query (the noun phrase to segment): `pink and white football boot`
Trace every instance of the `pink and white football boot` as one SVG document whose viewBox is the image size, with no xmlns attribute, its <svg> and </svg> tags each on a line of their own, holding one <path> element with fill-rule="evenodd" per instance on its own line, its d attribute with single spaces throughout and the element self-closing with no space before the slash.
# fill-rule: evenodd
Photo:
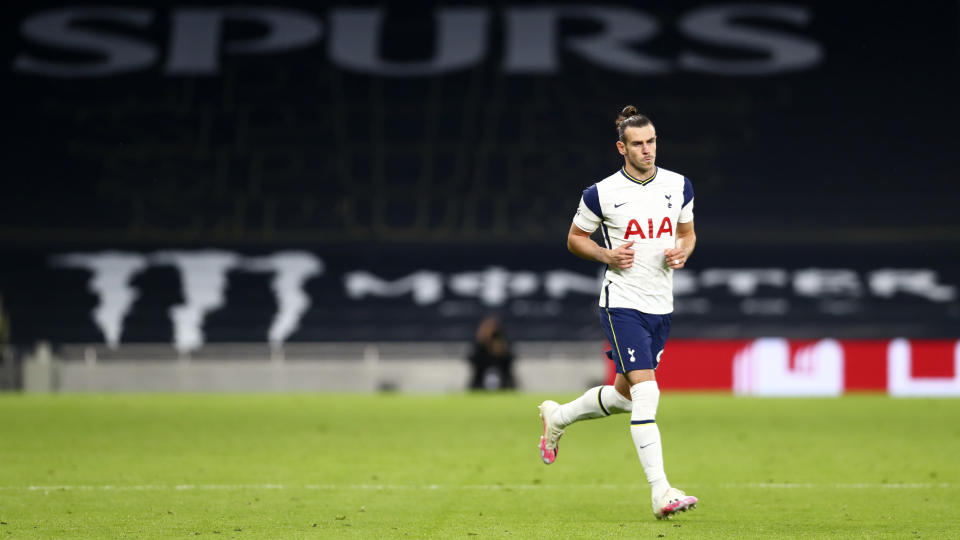
<svg viewBox="0 0 960 540">
<path fill-rule="evenodd" d="M 546 400 L 539 405 L 540 418 L 543 424 L 543 430 L 539 445 L 540 454 L 542 459 L 545 464 L 551 464 L 556 460 L 558 453 L 558 441 L 565 431 L 555 425 L 551 420 L 555 411 L 560 407 L 557 402 L 550 400 Z"/>
<path fill-rule="evenodd" d="M 658 500 L 653 503 L 653 510 L 654 514 L 657 519 L 667 519 L 672 515 L 678 512 L 683 512 L 695 508 L 698 501 L 696 497 L 687 495 L 681 490 L 674 488 L 669 488 Z"/>
</svg>

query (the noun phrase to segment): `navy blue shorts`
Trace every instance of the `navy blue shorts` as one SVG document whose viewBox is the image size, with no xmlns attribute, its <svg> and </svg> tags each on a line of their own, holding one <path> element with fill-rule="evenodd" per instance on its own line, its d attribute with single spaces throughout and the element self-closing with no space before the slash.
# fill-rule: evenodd
<svg viewBox="0 0 960 540">
<path fill-rule="evenodd" d="M 627 308 L 608 308 L 600 307 L 601 326 L 612 348 L 607 354 L 615 364 L 617 373 L 625 373 L 631 371 L 645 369 L 657 369 L 671 326 L 672 314 L 654 315 Z"/>
</svg>

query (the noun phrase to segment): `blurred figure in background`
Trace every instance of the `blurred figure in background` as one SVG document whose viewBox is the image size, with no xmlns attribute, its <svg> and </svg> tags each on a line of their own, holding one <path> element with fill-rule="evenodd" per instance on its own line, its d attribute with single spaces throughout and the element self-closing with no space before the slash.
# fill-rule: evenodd
<svg viewBox="0 0 960 540">
<path fill-rule="evenodd" d="M 500 320 L 493 316 L 487 316 L 482 320 L 477 329 L 473 348 L 468 358 L 472 367 L 472 375 L 470 385 L 470 390 L 490 390 L 515 389 L 515 383 L 512 369 L 514 358 L 509 341 Z"/>
</svg>

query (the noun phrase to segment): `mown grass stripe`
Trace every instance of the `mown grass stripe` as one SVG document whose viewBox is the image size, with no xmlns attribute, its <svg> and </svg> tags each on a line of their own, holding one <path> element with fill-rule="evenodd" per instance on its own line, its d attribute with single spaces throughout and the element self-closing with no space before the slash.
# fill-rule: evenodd
<svg viewBox="0 0 960 540">
<path fill-rule="evenodd" d="M 273 484 L 179 484 L 177 485 L 50 485 L 0 486 L 0 490 L 13 491 L 128 491 L 243 490 L 326 490 L 415 491 L 460 490 L 494 491 L 557 489 L 606 489 L 619 490 L 635 488 L 646 489 L 645 484 L 467 484 L 463 485 L 445 484 L 317 484 L 295 485 Z M 960 486 L 949 483 L 746 483 L 704 484 L 686 483 L 684 487 L 694 489 L 707 488 L 742 489 L 911 489 L 954 488 Z"/>
</svg>

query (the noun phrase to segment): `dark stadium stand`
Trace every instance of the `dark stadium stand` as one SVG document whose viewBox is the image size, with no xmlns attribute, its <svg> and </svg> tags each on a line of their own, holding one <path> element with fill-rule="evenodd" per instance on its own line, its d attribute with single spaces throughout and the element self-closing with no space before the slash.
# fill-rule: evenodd
<svg viewBox="0 0 960 540">
<path fill-rule="evenodd" d="M 472 62 L 429 75 L 400 75 L 361 69 L 334 55 L 347 8 L 341 4 L 286 3 L 303 20 L 320 20 L 323 35 L 299 46 L 260 52 L 237 52 L 263 42 L 270 26 L 247 15 L 225 15 L 222 50 L 214 51 L 214 68 L 203 74 L 172 73 L 173 15 L 190 9 L 190 2 L 134 7 L 150 23 L 127 22 L 104 3 L 75 7 L 61 32 L 33 30 L 65 5 L 15 3 L 3 21 L 6 154 L 0 222 L 0 288 L 14 343 L 104 341 L 103 327 L 90 316 L 100 302 L 91 271 L 54 265 L 58 254 L 123 251 L 148 261 L 128 282 L 138 292 L 123 325 L 122 342 L 168 342 L 175 338 L 168 310 L 184 301 L 186 271 L 151 259 L 157 251 L 219 249 L 247 259 L 293 250 L 311 253 L 324 267 L 301 284 L 311 302 L 288 341 L 468 339 L 480 316 L 495 310 L 519 339 L 597 338 L 592 293 L 550 294 L 548 274 L 559 269 L 594 278 L 598 268 L 569 256 L 563 245 L 581 190 L 619 168 L 613 121 L 622 105 L 636 103 L 659 127 L 659 165 L 684 173 L 695 183 L 699 247 L 689 270 L 694 288 L 678 295 L 677 335 L 691 337 L 797 336 L 955 337 L 960 327 L 960 231 L 956 159 L 960 57 L 957 3 L 938 3 L 903 12 L 894 6 L 816 1 L 790 5 L 796 18 L 775 16 L 763 8 L 739 16 L 718 3 L 655 2 L 617 8 L 657 22 L 659 34 L 616 46 L 663 61 L 658 75 L 610 67 L 574 47 L 610 30 L 592 8 L 577 12 L 538 2 L 525 7 L 558 11 L 555 69 L 525 72 L 508 67 L 513 6 L 474 4 L 487 18 L 486 46 Z M 282 297 L 272 289 L 273 274 L 247 270 L 243 262 L 229 268 L 223 302 L 212 302 L 203 327 L 209 341 L 265 341 Z M 415 10 L 397 6 L 363 8 L 384 15 L 377 53 L 384 64 L 423 63 L 435 56 L 438 7 Z M 393 283 L 423 270 L 439 274 L 442 298 L 417 303 L 413 289 L 352 298 L 346 282 L 361 270 Z M 743 67 L 813 49 L 820 53 L 813 63 L 748 75 L 698 71 L 690 59 L 697 55 Z M 508 269 L 507 300 L 486 302 L 463 275 L 493 267 Z M 94 67 L 119 58 L 106 42 L 110 36 L 155 56 L 121 73 L 95 74 Z M 773 284 L 731 294 L 723 269 L 779 269 Z M 845 269 L 834 288 L 803 289 L 805 269 Z M 718 30 L 703 20 L 718 10 L 728 15 Z M 51 66 L 71 66 L 83 76 L 53 75 Z M 888 269 L 908 271 L 885 286 Z M 531 292 L 524 289 L 525 272 L 535 277 Z M 727 37 L 708 39 L 710 27 Z"/>
</svg>

